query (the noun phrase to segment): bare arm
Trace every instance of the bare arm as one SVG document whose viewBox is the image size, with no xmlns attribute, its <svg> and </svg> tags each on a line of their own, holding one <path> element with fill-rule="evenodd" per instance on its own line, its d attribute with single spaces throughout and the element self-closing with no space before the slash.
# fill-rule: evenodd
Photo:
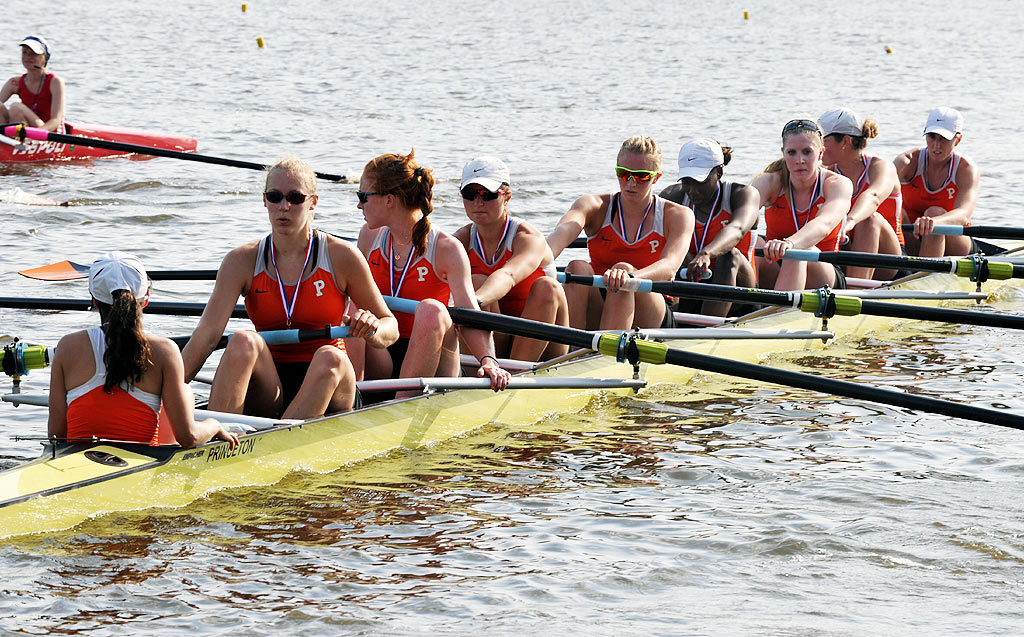
<svg viewBox="0 0 1024 637">
<path fill-rule="evenodd" d="M 208 418 L 197 422 L 194 418 L 194 399 L 192 391 L 183 381 L 184 373 L 182 359 L 175 344 L 166 338 L 149 335 L 151 359 L 161 370 L 162 377 L 161 396 L 162 406 L 170 424 L 176 440 L 183 447 L 190 448 L 203 444 L 215 438 L 228 441 L 232 449 L 238 442 L 237 436 L 226 431 L 216 419 Z"/>
<path fill-rule="evenodd" d="M 917 161 L 917 149 L 911 149 L 899 155 L 894 159 L 893 163 L 896 170 L 898 179 L 902 183 L 907 183 L 913 178 L 916 171 Z"/>
<path fill-rule="evenodd" d="M 958 187 L 958 193 L 954 208 L 945 215 L 933 218 L 937 224 L 943 224 L 962 225 L 970 222 L 977 202 L 980 178 L 980 174 L 976 165 L 966 157 L 962 157 L 956 176 L 956 183 Z"/>
<path fill-rule="evenodd" d="M 602 198 L 597 195 L 584 195 L 576 200 L 571 207 L 563 216 L 546 239 L 552 253 L 553 258 L 557 258 L 566 247 L 582 233 L 586 230 L 590 217 L 597 211 L 601 211 Z"/>
<path fill-rule="evenodd" d="M 337 286 L 346 293 L 357 308 L 347 318 L 351 337 L 363 338 L 374 348 L 384 348 L 395 342 L 399 337 L 397 320 L 386 305 L 373 279 L 367 262 L 356 246 L 332 237 L 328 241 Z"/>
<path fill-rule="evenodd" d="M 65 97 L 66 91 L 63 79 L 55 75 L 50 83 L 50 89 L 52 97 L 50 118 L 45 121 L 42 127 L 46 130 L 51 132 L 56 131 L 63 120 L 65 107 Z"/>
<path fill-rule="evenodd" d="M 60 355 L 61 351 L 72 353 L 69 345 L 72 335 L 66 335 L 58 342 L 57 353 L 50 367 L 50 383 L 48 403 L 49 414 L 47 430 L 48 436 L 62 438 L 67 437 L 67 391 L 63 365 L 64 357 Z"/>
<path fill-rule="evenodd" d="M 17 91 L 20 77 L 16 76 L 11 78 L 5 82 L 0 92 L 0 105 L 5 104 Z"/>
<path fill-rule="evenodd" d="M 258 242 L 232 250 L 225 258 L 218 271 L 215 286 L 198 324 L 190 339 L 181 354 L 183 359 L 184 381 L 189 382 L 195 377 L 220 340 L 236 303 L 243 292 L 253 268 L 253 260 Z"/>
<path fill-rule="evenodd" d="M 746 236 L 757 223 L 760 199 L 760 195 L 757 190 L 749 186 L 734 184 L 732 188 L 731 199 L 732 214 L 729 223 L 718 232 L 713 241 L 704 247 L 702 251 L 712 258 L 719 256 L 729 251 Z"/>
<path fill-rule="evenodd" d="M 881 203 L 893 193 L 894 188 L 898 187 L 899 177 L 894 164 L 882 158 L 873 158 L 868 170 L 869 185 L 857 198 L 853 203 L 847 216 L 845 229 L 847 233 L 859 223 L 870 217 L 876 212 Z"/>
</svg>

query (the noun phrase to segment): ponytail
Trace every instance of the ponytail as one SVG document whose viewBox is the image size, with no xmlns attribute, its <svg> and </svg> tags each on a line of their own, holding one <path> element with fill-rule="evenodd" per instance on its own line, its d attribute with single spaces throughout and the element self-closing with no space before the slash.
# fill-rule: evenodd
<svg viewBox="0 0 1024 637">
<path fill-rule="evenodd" d="M 412 239 L 417 256 L 421 256 L 426 252 L 427 241 L 431 228 L 429 216 L 433 210 L 432 195 L 434 180 L 431 169 L 420 166 L 414 161 L 414 149 L 408 155 L 390 154 L 380 155 L 366 164 L 364 170 L 374 185 L 374 190 L 396 196 L 406 210 L 420 210 L 423 216 L 417 221 L 413 228 Z"/>
<path fill-rule="evenodd" d="M 780 184 L 784 185 L 788 183 L 789 179 L 788 167 L 787 166 L 784 158 L 780 158 L 769 164 L 762 172 L 767 174 L 778 173 L 780 177 Z"/>
<path fill-rule="evenodd" d="M 112 293 L 113 303 L 109 305 L 97 301 L 101 318 L 104 326 L 106 349 L 103 360 L 106 367 L 106 376 L 103 388 L 108 394 L 116 386 L 126 383 L 130 386 L 140 381 L 144 373 L 150 364 L 150 346 L 142 328 L 142 308 L 132 293 L 126 290 L 117 290 Z"/>
</svg>

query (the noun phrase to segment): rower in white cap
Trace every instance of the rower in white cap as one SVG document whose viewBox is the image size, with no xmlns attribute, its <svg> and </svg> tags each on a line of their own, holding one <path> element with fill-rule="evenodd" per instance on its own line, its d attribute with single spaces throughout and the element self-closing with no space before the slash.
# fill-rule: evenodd
<svg viewBox="0 0 1024 637">
<path fill-rule="evenodd" d="M 21 40 L 22 64 L 27 72 L 9 79 L 0 90 L 0 123 L 24 122 L 30 126 L 60 133 L 64 133 L 65 89 L 64 81 L 47 68 L 52 53 L 48 42 L 40 36 L 30 35 Z M 14 95 L 21 101 L 12 103 L 9 107 L 3 105 Z"/>
</svg>

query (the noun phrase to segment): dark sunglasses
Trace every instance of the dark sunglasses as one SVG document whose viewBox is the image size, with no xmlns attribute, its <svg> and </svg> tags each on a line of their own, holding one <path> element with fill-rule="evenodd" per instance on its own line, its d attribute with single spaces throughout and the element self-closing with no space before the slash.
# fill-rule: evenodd
<svg viewBox="0 0 1024 637">
<path fill-rule="evenodd" d="M 815 121 L 807 119 L 795 119 L 788 122 L 783 128 L 782 133 L 784 135 L 790 132 L 800 130 L 816 132 L 821 134 L 821 129 Z"/>
<path fill-rule="evenodd" d="M 290 191 L 286 194 L 283 193 L 277 190 L 271 190 L 263 193 L 265 198 L 269 203 L 276 204 L 280 203 L 282 200 L 286 200 L 291 204 L 298 205 L 304 203 L 309 196 L 298 191 Z"/>
<path fill-rule="evenodd" d="M 658 171 L 642 170 L 633 170 L 620 166 L 616 166 L 615 171 L 618 178 L 627 182 L 631 179 L 637 182 L 646 182 L 651 180 L 655 177 L 660 174 Z"/>
<path fill-rule="evenodd" d="M 375 195 L 383 196 L 390 193 L 371 191 L 356 191 L 356 195 L 359 203 L 363 204 L 367 203 L 370 196 Z"/>
<path fill-rule="evenodd" d="M 503 190 L 500 188 L 497 192 L 492 192 L 484 188 L 475 188 L 467 186 L 460 191 L 463 198 L 468 201 L 474 201 L 479 196 L 484 201 L 494 201 L 502 194 Z"/>
</svg>

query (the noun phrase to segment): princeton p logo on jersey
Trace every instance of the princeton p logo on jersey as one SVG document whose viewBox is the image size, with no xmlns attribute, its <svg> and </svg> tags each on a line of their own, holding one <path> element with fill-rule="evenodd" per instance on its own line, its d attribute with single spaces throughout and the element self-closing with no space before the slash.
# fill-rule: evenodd
<svg viewBox="0 0 1024 637">
<path fill-rule="evenodd" d="M 326 284 L 322 279 L 318 279 L 312 282 L 315 289 L 316 295 L 318 297 L 323 296 L 323 290 Z"/>
<path fill-rule="evenodd" d="M 949 200 L 953 200 L 955 198 L 956 192 L 956 188 L 952 187 L 948 187 L 947 189 L 948 197 Z"/>
<path fill-rule="evenodd" d="M 655 239 L 656 240 L 651 240 L 650 239 L 649 244 L 651 247 L 651 254 L 656 254 L 657 250 L 660 245 L 660 241 Z"/>
<path fill-rule="evenodd" d="M 424 266 L 417 266 L 418 281 L 422 282 L 425 281 L 425 277 L 429 271 L 428 267 Z"/>
</svg>

